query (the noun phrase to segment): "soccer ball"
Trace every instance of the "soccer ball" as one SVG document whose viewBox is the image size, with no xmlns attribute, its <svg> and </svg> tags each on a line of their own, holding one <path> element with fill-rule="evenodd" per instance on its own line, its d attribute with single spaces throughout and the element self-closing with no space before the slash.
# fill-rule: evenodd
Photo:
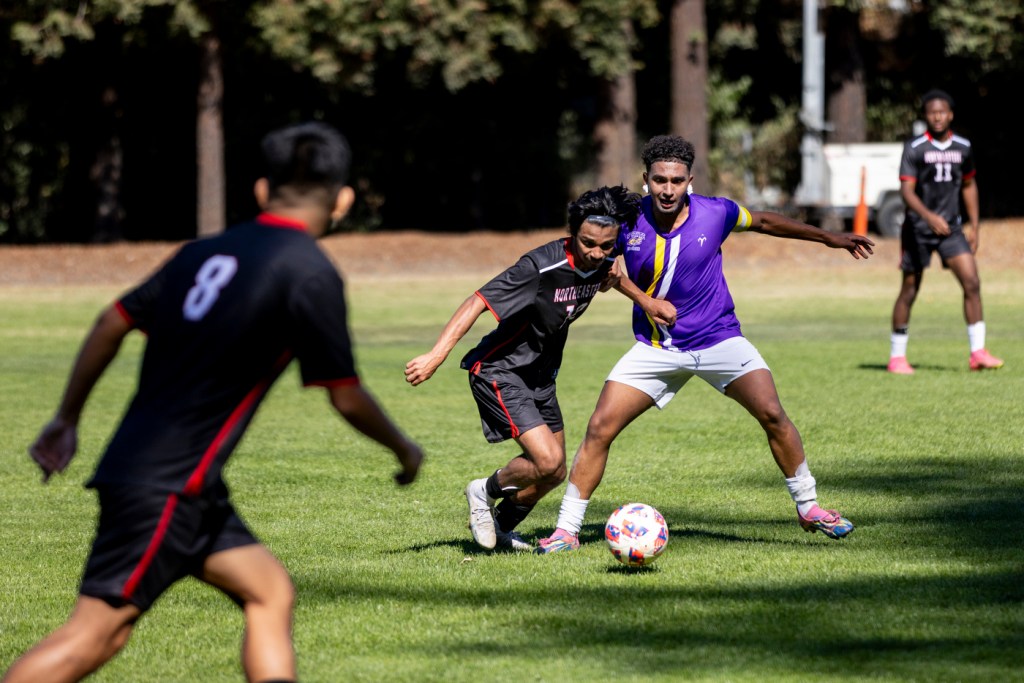
<svg viewBox="0 0 1024 683">
<path fill-rule="evenodd" d="M 609 517 L 605 529 L 605 537 L 611 552 L 618 561 L 630 567 L 636 567 L 650 564 L 663 552 L 668 540 L 668 528 L 663 516 L 654 507 L 641 503 L 628 503 L 617 508 Z"/>
</svg>

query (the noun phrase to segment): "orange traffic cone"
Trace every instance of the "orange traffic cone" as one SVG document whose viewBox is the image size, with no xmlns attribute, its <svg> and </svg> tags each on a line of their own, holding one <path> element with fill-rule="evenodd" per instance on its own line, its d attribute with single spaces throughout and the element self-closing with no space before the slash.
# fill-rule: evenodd
<svg viewBox="0 0 1024 683">
<path fill-rule="evenodd" d="M 862 167 L 860 192 L 860 196 L 858 204 L 855 210 L 853 221 L 853 234 L 866 236 L 868 232 L 868 209 L 865 197 L 866 167 Z"/>
</svg>

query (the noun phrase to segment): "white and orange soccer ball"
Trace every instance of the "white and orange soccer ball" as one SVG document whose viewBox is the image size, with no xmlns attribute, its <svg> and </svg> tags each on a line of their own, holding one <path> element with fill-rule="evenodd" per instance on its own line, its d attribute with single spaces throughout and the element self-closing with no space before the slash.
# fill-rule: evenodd
<svg viewBox="0 0 1024 683">
<path fill-rule="evenodd" d="M 617 508 L 609 517 L 605 527 L 605 537 L 612 554 L 619 562 L 631 567 L 650 565 L 665 549 L 668 539 L 668 528 L 664 518 L 654 507 L 641 503 L 628 503 Z"/>
</svg>

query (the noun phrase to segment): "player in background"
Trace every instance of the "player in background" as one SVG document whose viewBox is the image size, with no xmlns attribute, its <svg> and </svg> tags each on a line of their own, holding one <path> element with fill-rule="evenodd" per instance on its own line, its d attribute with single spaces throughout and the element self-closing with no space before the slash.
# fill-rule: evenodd
<svg viewBox="0 0 1024 683">
<path fill-rule="evenodd" d="M 74 610 L 67 622 L 18 659 L 3 677 L 4 683 L 78 681 L 107 662 L 126 644 L 138 619 L 177 580 L 192 575 L 224 592 L 243 609 L 245 622 L 241 664 L 249 681 L 295 681 L 296 667 L 291 635 L 294 589 L 286 569 L 250 532 L 232 507 L 221 471 L 268 390 L 293 357 L 298 359 L 304 385 L 323 387 L 336 411 L 356 429 L 394 452 L 400 466 L 395 481 L 402 486 L 415 480 L 424 453 L 400 432 L 359 381 L 349 338 L 343 281 L 315 240 L 348 211 L 355 194 L 346 184 L 351 155 L 345 138 L 325 123 L 310 122 L 273 131 L 261 142 L 268 173 L 256 183 L 255 193 L 263 214 L 218 236 L 187 243 L 148 279 L 101 313 L 75 361 L 60 407 L 29 450 L 46 479 L 67 467 L 76 449 L 77 424 L 89 394 L 132 328 L 146 332 L 147 341 L 136 394 L 87 486 L 97 489 L 100 503 L 99 523 Z"/>
<path fill-rule="evenodd" d="M 900 169 L 901 193 L 907 209 L 902 231 L 901 286 L 892 313 L 890 358 L 887 368 L 889 373 L 909 375 L 915 372 L 907 360 L 908 332 L 911 309 L 919 291 L 924 271 L 930 264 L 932 253 L 937 251 L 944 267 L 952 271 L 963 290 L 963 310 L 970 350 L 969 367 L 972 371 L 1001 368 L 1004 363 L 986 350 L 986 327 L 983 317 L 980 280 L 975 255 L 979 245 L 979 198 L 973 149 L 969 140 L 952 132 L 954 100 L 942 90 L 931 90 L 923 96 L 922 102 L 927 131 L 905 143 Z M 963 225 L 961 218 L 961 198 L 968 217 L 968 225 Z"/>
<path fill-rule="evenodd" d="M 461 359 L 460 367 L 468 372 L 469 385 L 478 408 L 485 438 L 491 443 L 514 439 L 523 452 L 489 476 L 471 481 L 464 490 L 469 507 L 470 528 L 475 541 L 484 549 L 532 550 L 514 530 L 546 493 L 559 485 L 565 478 L 566 464 L 564 429 L 555 384 L 570 324 L 581 316 L 595 295 L 611 286 L 617 277 L 612 253 L 622 225 L 632 226 L 639 212 L 640 196 L 620 186 L 590 190 L 568 205 L 569 237 L 555 240 L 529 251 L 514 264 L 468 297 L 449 320 L 431 351 L 408 361 L 405 371 L 406 380 L 415 386 L 430 378 L 485 310 L 489 310 L 499 324 Z"/>
<path fill-rule="evenodd" d="M 817 502 L 816 483 L 808 467 L 800 435 L 782 407 L 771 372 L 755 347 L 742 334 L 722 268 L 721 244 L 732 232 L 753 231 L 776 237 L 807 240 L 849 251 L 854 258 L 868 258 L 873 242 L 866 237 L 825 231 L 772 212 L 750 211 L 731 200 L 688 193 L 695 152 L 693 144 L 677 136 L 655 136 L 643 147 L 644 181 L 650 194 L 643 198 L 641 215 L 634 229 L 621 231 L 617 247 L 624 269 L 616 287 L 633 301 L 633 330 L 637 343 L 621 357 L 609 374 L 573 462 L 554 534 L 539 542 L 539 554 L 578 549 L 578 536 L 590 501 L 603 476 L 612 442 L 633 420 L 652 407 L 663 409 L 692 377 L 699 377 L 748 410 L 763 427 L 773 456 L 796 505 L 799 523 L 806 531 L 821 531 L 831 538 L 841 538 L 853 531 L 853 525 L 836 511 L 822 509 Z"/>
</svg>

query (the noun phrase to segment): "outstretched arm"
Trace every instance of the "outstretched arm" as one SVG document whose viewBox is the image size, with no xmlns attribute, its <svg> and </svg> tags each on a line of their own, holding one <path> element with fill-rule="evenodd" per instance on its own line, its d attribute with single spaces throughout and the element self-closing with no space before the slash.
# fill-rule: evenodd
<svg viewBox="0 0 1024 683">
<path fill-rule="evenodd" d="M 405 369 L 406 381 L 415 386 L 429 379 L 444 361 L 457 343 L 462 339 L 479 317 L 487 309 L 485 303 L 474 293 L 468 297 L 453 315 L 442 331 L 432 350 L 413 359 L 408 362 Z"/>
<path fill-rule="evenodd" d="M 342 385 L 329 388 L 330 399 L 337 412 L 350 424 L 359 431 L 392 451 L 395 455 L 401 469 L 393 476 L 399 485 L 407 485 L 415 480 L 424 456 L 419 446 L 404 435 L 385 413 L 370 393 L 359 385 Z"/>
<path fill-rule="evenodd" d="M 847 233 L 830 232 L 814 226 L 795 220 L 774 212 L 752 211 L 753 224 L 748 230 L 777 237 L 806 240 L 822 243 L 831 248 L 839 248 L 847 250 L 855 259 L 868 258 L 873 252 L 874 241 L 864 236 Z"/>
<path fill-rule="evenodd" d="M 94 386 L 118 351 L 124 338 L 132 328 L 116 308 L 110 307 L 101 314 L 83 343 L 72 369 L 62 400 L 55 416 L 42 430 L 36 440 L 29 448 L 29 454 L 42 470 L 45 483 L 53 473 L 64 471 L 77 450 L 77 425 L 84 405 Z"/>
</svg>

